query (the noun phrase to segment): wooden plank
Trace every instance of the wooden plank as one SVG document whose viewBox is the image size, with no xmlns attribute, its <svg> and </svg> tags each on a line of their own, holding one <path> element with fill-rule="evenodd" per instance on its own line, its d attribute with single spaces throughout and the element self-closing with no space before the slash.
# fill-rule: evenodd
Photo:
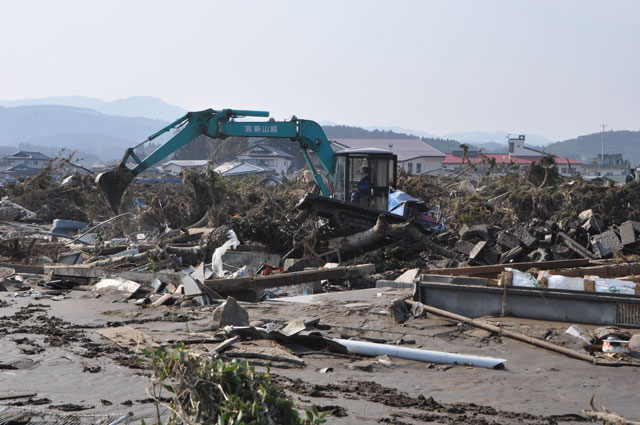
<svg viewBox="0 0 640 425">
<path fill-rule="evenodd" d="M 5 267 L 14 269 L 16 273 L 40 274 L 46 274 L 43 266 L 35 266 L 19 264 L 9 263 L 0 263 L 0 267 Z"/>
<path fill-rule="evenodd" d="M 29 392 L 26 392 L 22 393 L 10 394 L 0 395 L 0 401 L 16 399 L 23 398 L 29 398 L 36 397 L 38 393 Z"/>
<path fill-rule="evenodd" d="M 584 284 L 584 291 L 593 292 L 595 291 L 595 281 L 590 279 L 586 279 L 585 277 L 584 281 L 583 286 Z"/>
<path fill-rule="evenodd" d="M 142 283 L 146 283 L 150 282 L 154 279 L 158 279 L 164 283 L 174 283 L 178 284 L 180 281 L 180 275 L 176 273 L 159 273 L 139 272 L 97 267 L 93 267 L 89 264 L 85 265 L 78 265 L 74 266 L 66 265 L 48 265 L 44 266 L 44 274 L 52 273 L 55 276 L 59 277 L 97 279 L 109 276 L 116 276 Z"/>
<path fill-rule="evenodd" d="M 614 278 L 640 274 L 640 263 L 622 263 L 620 264 L 611 264 L 586 267 L 550 269 L 549 273 L 554 274 L 558 274 L 569 277 L 582 277 L 588 275 L 598 276 L 602 278 Z"/>
<path fill-rule="evenodd" d="M 242 277 L 238 278 L 205 280 L 204 285 L 222 295 L 250 290 L 271 288 L 281 286 L 288 286 L 311 282 L 320 280 L 353 277 L 363 275 L 371 274 L 375 272 L 375 265 L 371 264 L 360 265 L 347 267 L 340 267 L 328 269 L 323 268 L 314 270 L 305 271 L 290 273 L 284 273 L 265 276 Z"/>
<path fill-rule="evenodd" d="M 512 286 L 513 280 L 513 272 L 507 271 L 502 271 L 499 285 L 502 286 Z"/>
<path fill-rule="evenodd" d="M 497 278 L 500 273 L 507 267 L 522 271 L 525 271 L 532 268 L 536 268 L 539 270 L 544 270 L 564 268 L 587 266 L 592 262 L 587 259 L 572 259 L 570 260 L 558 260 L 542 262 L 529 262 L 505 264 L 498 265 L 480 266 L 453 268 L 437 269 L 427 269 L 421 270 L 421 274 L 433 274 L 446 275 L 467 276 L 482 277 Z"/>
<path fill-rule="evenodd" d="M 582 257 L 588 259 L 595 260 L 599 257 L 587 250 L 563 232 L 558 232 L 558 237 L 572 250 Z"/>
</svg>

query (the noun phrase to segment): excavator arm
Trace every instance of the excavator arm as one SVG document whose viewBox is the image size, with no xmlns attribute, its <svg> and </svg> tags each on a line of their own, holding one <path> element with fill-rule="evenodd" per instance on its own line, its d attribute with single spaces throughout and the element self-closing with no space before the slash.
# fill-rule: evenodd
<svg viewBox="0 0 640 425">
<path fill-rule="evenodd" d="M 288 121 L 271 121 L 262 122 L 234 121 L 235 118 L 251 116 L 260 117 L 269 117 L 268 111 L 255 111 L 224 109 L 220 111 L 209 109 L 202 111 L 190 112 L 147 138 L 146 140 L 134 147 L 128 148 L 119 166 L 115 169 L 98 175 L 96 179 L 97 186 L 114 211 L 118 211 L 123 194 L 134 177 L 156 164 L 201 135 L 206 135 L 213 138 L 224 138 L 233 136 L 242 137 L 285 138 L 298 142 L 316 183 L 324 196 L 329 196 L 329 192 L 320 174 L 312 162 L 309 152 L 314 154 L 329 178 L 333 179 L 334 152 L 320 125 L 313 121 L 294 118 Z M 171 130 L 179 130 L 176 134 L 142 160 L 135 152 L 135 149 Z"/>
</svg>

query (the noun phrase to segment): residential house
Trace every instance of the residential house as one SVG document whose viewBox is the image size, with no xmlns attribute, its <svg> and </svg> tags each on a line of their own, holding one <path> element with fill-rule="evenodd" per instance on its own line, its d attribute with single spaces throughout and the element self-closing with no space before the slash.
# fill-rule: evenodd
<svg viewBox="0 0 640 425">
<path fill-rule="evenodd" d="M 45 167 L 53 158 L 39 152 L 25 151 L 19 151 L 11 155 L 5 156 L 4 159 L 9 168 L 18 165 L 25 165 L 30 168 L 37 169 L 41 169 Z"/>
<path fill-rule="evenodd" d="M 289 173 L 293 156 L 287 153 L 263 143 L 257 143 L 247 149 L 235 157 L 237 161 L 255 165 L 260 167 L 274 170 L 276 175 L 287 174 Z"/>
<path fill-rule="evenodd" d="M 212 170 L 223 176 L 232 179 L 237 179 L 249 176 L 256 176 L 261 179 L 269 178 L 273 178 L 275 173 L 274 169 L 263 167 L 245 162 L 233 161 L 221 164 Z"/>
<path fill-rule="evenodd" d="M 175 175 L 181 174 L 187 168 L 191 169 L 195 169 L 199 171 L 203 170 L 206 166 L 208 162 L 207 160 L 171 160 L 159 166 L 164 172 Z"/>
<path fill-rule="evenodd" d="M 2 161 L 4 165 L 0 171 L 0 177 L 5 178 L 10 178 L 29 177 L 35 175 L 47 165 L 53 158 L 39 152 L 25 151 L 19 151 L 11 155 L 5 156 Z"/>
<path fill-rule="evenodd" d="M 520 167 L 525 167 L 539 160 L 542 156 L 543 152 L 539 150 L 525 146 L 525 135 L 519 135 L 518 137 L 509 139 L 508 152 L 504 153 L 497 153 L 481 154 L 476 150 L 471 150 L 467 151 L 466 156 L 462 150 L 458 150 L 446 155 L 446 157 L 442 162 L 442 168 L 446 170 L 457 170 L 469 164 L 475 165 L 475 175 L 484 175 L 494 163 L 491 174 L 503 175 L 513 171 Z M 583 167 L 583 162 L 562 157 L 554 156 L 559 174 L 566 176 L 570 176 L 576 173 L 582 173 Z"/>
<path fill-rule="evenodd" d="M 410 175 L 420 174 L 436 170 L 441 168 L 442 161 L 445 159 L 446 155 L 421 140 L 417 138 L 389 139 L 356 139 L 340 138 L 331 141 L 338 149 L 357 148 L 376 148 L 391 151 L 397 156 L 398 166 Z"/>
</svg>

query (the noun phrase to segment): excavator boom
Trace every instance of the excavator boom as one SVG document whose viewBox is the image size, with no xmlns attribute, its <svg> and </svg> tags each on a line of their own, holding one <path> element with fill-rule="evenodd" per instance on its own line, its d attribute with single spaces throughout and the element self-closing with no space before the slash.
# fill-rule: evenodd
<svg viewBox="0 0 640 425">
<path fill-rule="evenodd" d="M 96 183 L 103 196 L 114 212 L 118 212 L 122 198 L 128 186 L 138 174 L 153 166 L 201 135 L 206 135 L 213 138 L 224 138 L 232 136 L 242 137 L 285 138 L 298 142 L 316 183 L 324 196 L 329 196 L 329 192 L 309 156 L 309 151 L 313 152 L 329 178 L 333 178 L 334 157 L 332 149 L 320 125 L 313 121 L 300 120 L 295 117 L 288 121 L 272 121 L 261 122 L 233 121 L 237 118 L 250 116 L 269 117 L 268 111 L 255 111 L 224 109 L 219 111 L 208 109 L 200 112 L 190 112 L 152 135 L 135 147 L 127 149 L 121 163 L 116 169 L 99 174 L 96 179 Z M 171 130 L 179 130 L 176 134 L 146 157 L 142 159 L 135 153 L 135 149 Z"/>
</svg>

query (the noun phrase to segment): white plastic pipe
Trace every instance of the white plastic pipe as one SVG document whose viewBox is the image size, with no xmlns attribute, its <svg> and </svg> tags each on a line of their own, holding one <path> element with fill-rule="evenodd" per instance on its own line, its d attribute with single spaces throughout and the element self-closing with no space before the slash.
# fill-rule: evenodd
<svg viewBox="0 0 640 425">
<path fill-rule="evenodd" d="M 366 356 L 371 356 L 388 355 L 394 357 L 425 362 L 429 362 L 445 364 L 466 365 L 496 369 L 500 369 L 504 368 L 505 359 L 450 353 L 401 347 L 394 345 L 382 344 L 360 341 L 340 339 L 332 339 L 336 342 L 345 346 L 350 353 L 358 354 Z"/>
</svg>

